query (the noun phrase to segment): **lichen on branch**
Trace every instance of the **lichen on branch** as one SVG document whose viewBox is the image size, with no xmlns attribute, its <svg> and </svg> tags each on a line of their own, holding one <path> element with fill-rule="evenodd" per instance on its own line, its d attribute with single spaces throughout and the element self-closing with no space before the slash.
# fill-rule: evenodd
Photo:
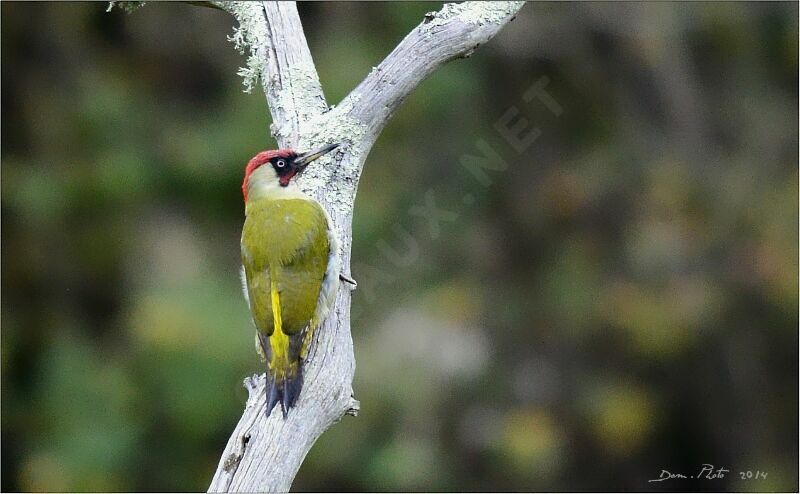
<svg viewBox="0 0 800 494">
<path fill-rule="evenodd" d="M 258 85 L 259 81 L 265 82 L 263 57 L 269 55 L 264 51 L 269 44 L 269 32 L 268 25 L 265 21 L 265 15 L 264 8 L 261 2 L 232 1 L 230 2 L 216 2 L 217 5 L 232 14 L 238 23 L 233 29 L 233 34 L 228 36 L 228 40 L 233 43 L 239 53 L 247 56 L 246 65 L 239 68 L 237 74 L 243 78 L 244 92 L 249 93 Z"/>
</svg>

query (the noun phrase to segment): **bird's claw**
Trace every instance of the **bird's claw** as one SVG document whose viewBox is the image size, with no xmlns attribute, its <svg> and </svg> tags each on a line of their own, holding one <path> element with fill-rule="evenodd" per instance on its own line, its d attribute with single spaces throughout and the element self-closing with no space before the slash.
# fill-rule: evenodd
<svg viewBox="0 0 800 494">
<path fill-rule="evenodd" d="M 353 279 L 343 274 L 340 274 L 339 277 L 340 280 L 350 285 L 351 285 L 351 290 L 355 290 L 357 287 L 357 282 Z"/>
</svg>

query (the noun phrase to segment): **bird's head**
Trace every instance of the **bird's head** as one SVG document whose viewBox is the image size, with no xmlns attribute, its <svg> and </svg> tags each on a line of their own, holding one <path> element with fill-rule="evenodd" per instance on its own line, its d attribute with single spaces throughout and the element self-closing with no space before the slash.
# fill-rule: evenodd
<svg viewBox="0 0 800 494">
<path fill-rule="evenodd" d="M 282 187 L 288 186 L 293 178 L 304 170 L 310 163 L 329 152 L 337 148 L 340 144 L 329 144 L 317 150 L 305 153 L 299 153 L 292 149 L 283 149 L 263 151 L 254 156 L 246 165 L 242 189 L 245 202 L 247 202 L 250 179 L 256 171 L 262 169 L 268 179 L 274 180 Z"/>
</svg>

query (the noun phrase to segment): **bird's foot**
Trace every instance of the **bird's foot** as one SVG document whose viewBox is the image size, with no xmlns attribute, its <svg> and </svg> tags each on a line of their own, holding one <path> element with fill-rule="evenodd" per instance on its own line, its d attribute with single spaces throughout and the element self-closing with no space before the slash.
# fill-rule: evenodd
<svg viewBox="0 0 800 494">
<path fill-rule="evenodd" d="M 340 280 L 350 285 L 351 285 L 351 290 L 355 290 L 357 287 L 357 282 L 353 279 L 345 275 L 341 274 L 340 273 L 339 278 Z"/>
</svg>

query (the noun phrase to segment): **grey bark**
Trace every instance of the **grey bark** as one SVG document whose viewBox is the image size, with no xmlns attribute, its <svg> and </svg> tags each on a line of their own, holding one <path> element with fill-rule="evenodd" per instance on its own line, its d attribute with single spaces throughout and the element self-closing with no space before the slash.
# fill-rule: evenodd
<svg viewBox="0 0 800 494">
<path fill-rule="evenodd" d="M 249 45 L 250 57 L 243 76 L 261 80 L 273 119 L 271 131 L 280 146 L 304 150 L 335 142 L 344 144 L 335 155 L 307 170 L 298 185 L 322 203 L 329 213 L 339 240 L 343 272 L 349 273 L 352 213 L 359 178 L 369 150 L 396 109 L 418 84 L 444 62 L 471 54 L 474 49 L 494 36 L 522 8 L 523 2 L 471 2 L 445 5 L 439 12 L 431 13 L 334 109 L 328 108 L 294 2 L 259 2 L 255 3 L 218 3 L 238 19 L 242 44 Z M 320 329 L 306 366 L 305 386 L 296 406 L 285 421 L 277 412 L 265 417 L 264 375 L 250 377 L 245 382 L 250 395 L 242 417 L 227 444 L 208 492 L 288 491 L 305 456 L 320 435 L 346 414 L 356 414 L 360 404 L 353 398 L 352 383 L 355 365 L 350 327 L 350 292 L 344 283 L 338 294 L 334 310 Z"/>
<path fill-rule="evenodd" d="M 214 6 L 230 12 L 239 23 L 231 39 L 242 52 L 249 49 L 248 64 L 240 72 L 249 90 L 261 80 L 273 121 L 271 131 L 280 146 L 306 151 L 328 143 L 342 143 L 334 155 L 322 158 L 299 178 L 300 187 L 321 202 L 329 213 L 339 240 L 343 273 L 349 273 L 352 230 L 352 215 L 357 186 L 365 160 L 374 142 L 396 109 L 418 84 L 442 64 L 454 58 L 467 57 L 480 45 L 492 38 L 522 7 L 525 2 L 468 2 L 444 5 L 439 12 L 430 12 L 370 74 L 334 109 L 327 105 L 294 2 L 209 2 Z M 355 365 L 350 326 L 350 292 L 346 283 L 341 285 L 333 311 L 316 334 L 305 369 L 305 384 L 298 402 L 284 421 L 279 412 L 265 417 L 264 375 L 248 377 L 244 383 L 250 394 L 244 411 L 225 448 L 208 492 L 288 491 L 305 456 L 319 436 L 346 414 L 355 415 L 360 405 L 353 397 L 352 383 Z"/>
</svg>

